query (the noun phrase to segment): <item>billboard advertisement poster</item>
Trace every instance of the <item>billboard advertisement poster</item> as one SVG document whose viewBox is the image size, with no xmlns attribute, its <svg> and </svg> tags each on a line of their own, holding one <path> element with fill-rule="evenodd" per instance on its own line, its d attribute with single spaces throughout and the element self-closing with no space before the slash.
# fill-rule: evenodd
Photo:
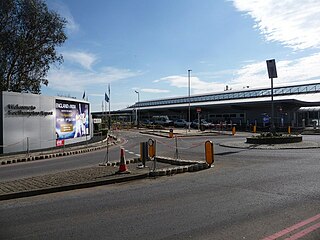
<svg viewBox="0 0 320 240">
<path fill-rule="evenodd" d="M 65 139 L 76 138 L 84 136 L 89 135 L 89 104 L 80 102 L 71 101 L 56 99 L 55 107 L 56 109 L 56 139 L 60 140 L 61 139 Z"/>
</svg>

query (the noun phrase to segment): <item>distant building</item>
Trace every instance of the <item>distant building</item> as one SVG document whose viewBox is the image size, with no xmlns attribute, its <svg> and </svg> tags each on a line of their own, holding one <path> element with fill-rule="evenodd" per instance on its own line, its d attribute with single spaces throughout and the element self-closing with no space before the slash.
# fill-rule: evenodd
<svg viewBox="0 0 320 240">
<path fill-rule="evenodd" d="M 268 127 L 270 123 L 271 111 L 271 88 L 246 88 L 238 91 L 232 90 L 209 94 L 193 95 L 190 97 L 181 97 L 153 100 L 136 102 L 135 104 L 123 110 L 115 111 L 111 113 L 114 117 L 119 116 L 125 117 L 129 121 L 135 120 L 135 112 L 139 110 L 139 119 L 152 119 L 152 116 L 161 115 L 167 115 L 171 120 L 180 119 L 188 119 L 189 100 L 190 101 L 191 117 L 190 121 L 197 119 L 199 111 L 200 117 L 214 123 L 226 122 L 236 124 L 241 127 L 245 127 L 254 124 L 260 127 Z M 276 127 L 288 127 L 286 126 L 301 127 L 311 125 L 315 122 L 314 119 L 319 117 L 319 110 L 315 111 L 315 107 L 320 106 L 320 83 L 306 84 L 277 87 L 274 88 L 274 120 Z M 313 114 L 308 114 L 306 107 L 312 107 Z M 94 116 L 103 115 L 103 112 L 94 112 Z M 303 112 L 298 109 L 305 109 Z"/>
</svg>

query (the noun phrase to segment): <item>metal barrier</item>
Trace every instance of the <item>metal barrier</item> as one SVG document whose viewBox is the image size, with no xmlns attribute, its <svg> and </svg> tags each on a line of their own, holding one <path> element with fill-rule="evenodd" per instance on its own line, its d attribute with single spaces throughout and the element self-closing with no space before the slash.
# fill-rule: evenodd
<svg viewBox="0 0 320 240">
<path fill-rule="evenodd" d="M 165 148 L 166 150 L 166 157 L 172 158 L 177 160 L 180 159 L 190 160 L 190 151 L 203 145 L 203 141 L 192 143 L 186 141 L 182 138 L 175 136 L 175 138 L 168 138 L 165 140 L 159 140 L 158 138 L 157 142 L 158 148 Z M 198 160 L 205 160 L 202 154 L 201 156 L 199 156 Z M 199 152 L 201 152 L 200 149 Z"/>
</svg>

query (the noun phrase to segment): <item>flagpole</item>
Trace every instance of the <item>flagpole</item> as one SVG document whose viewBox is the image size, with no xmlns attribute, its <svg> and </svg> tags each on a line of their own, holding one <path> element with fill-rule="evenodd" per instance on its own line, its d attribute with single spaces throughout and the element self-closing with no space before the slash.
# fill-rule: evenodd
<svg viewBox="0 0 320 240">
<path fill-rule="evenodd" d="M 106 107 L 107 103 L 105 101 L 104 108 L 105 122 L 107 122 L 107 116 Z"/>
<path fill-rule="evenodd" d="M 100 126 L 99 130 L 100 128 L 101 138 L 101 142 L 102 140 L 102 130 L 101 130 L 103 125 L 103 121 L 102 121 L 104 114 L 104 102 L 102 99 L 101 111 L 102 109 L 101 114 L 101 121 Z"/>
<path fill-rule="evenodd" d="M 111 99 L 110 88 L 110 84 L 109 82 L 108 88 L 109 102 L 109 127 L 108 128 L 110 131 L 111 127 L 111 112 L 110 108 L 111 104 L 110 106 Z"/>
</svg>

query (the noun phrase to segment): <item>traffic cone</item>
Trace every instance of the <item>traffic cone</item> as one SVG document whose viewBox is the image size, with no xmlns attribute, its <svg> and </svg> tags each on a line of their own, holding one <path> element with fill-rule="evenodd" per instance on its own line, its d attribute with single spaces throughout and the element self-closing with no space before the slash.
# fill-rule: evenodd
<svg viewBox="0 0 320 240">
<path fill-rule="evenodd" d="M 116 173 L 120 174 L 124 174 L 131 173 L 128 170 L 126 163 L 125 158 L 124 148 L 121 148 L 120 151 L 120 162 L 119 169 Z"/>
</svg>

